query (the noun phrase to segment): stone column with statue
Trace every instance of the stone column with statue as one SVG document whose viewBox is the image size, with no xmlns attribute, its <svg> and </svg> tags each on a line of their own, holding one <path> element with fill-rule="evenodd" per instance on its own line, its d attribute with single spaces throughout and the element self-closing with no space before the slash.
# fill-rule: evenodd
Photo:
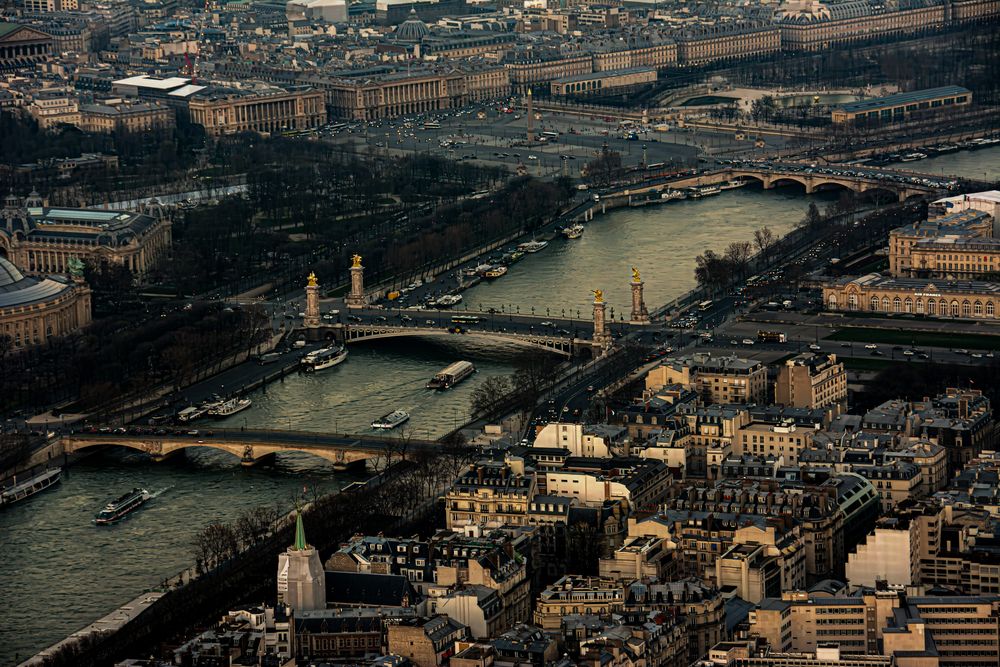
<svg viewBox="0 0 1000 667">
<path fill-rule="evenodd" d="M 364 287 L 362 259 L 360 255 L 356 254 L 352 256 L 352 266 L 350 267 L 351 279 L 351 286 L 350 291 L 345 300 L 348 307 L 353 308 L 360 308 L 366 306 L 366 301 Z"/>
<path fill-rule="evenodd" d="M 305 289 L 306 295 L 306 304 L 304 313 L 303 324 L 304 328 L 318 328 L 320 324 L 319 291 L 318 280 L 315 273 L 311 272 L 307 279 L 307 284 Z"/>
<path fill-rule="evenodd" d="M 631 288 L 632 304 L 630 323 L 641 325 L 649 324 L 650 320 L 647 308 L 644 303 L 643 294 L 643 288 L 644 284 L 641 279 L 640 273 L 637 268 L 632 266 L 632 280 L 630 284 Z"/>
<path fill-rule="evenodd" d="M 603 297 L 603 290 L 597 289 L 592 291 L 594 298 L 594 307 L 593 314 L 594 330 L 592 340 L 596 355 L 602 354 L 611 347 L 612 339 L 608 322 L 606 318 L 606 304 Z"/>
</svg>

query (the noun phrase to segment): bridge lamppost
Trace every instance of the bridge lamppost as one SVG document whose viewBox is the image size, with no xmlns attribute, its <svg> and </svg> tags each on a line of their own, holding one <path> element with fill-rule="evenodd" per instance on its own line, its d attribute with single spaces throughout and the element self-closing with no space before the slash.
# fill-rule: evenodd
<svg viewBox="0 0 1000 667">
<path fill-rule="evenodd" d="M 533 305 L 531 308 L 531 313 L 533 317 L 535 314 L 535 308 Z"/>
</svg>

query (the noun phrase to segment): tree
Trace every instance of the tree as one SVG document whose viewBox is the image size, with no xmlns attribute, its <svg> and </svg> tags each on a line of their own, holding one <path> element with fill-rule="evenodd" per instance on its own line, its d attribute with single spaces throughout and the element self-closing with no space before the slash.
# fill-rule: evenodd
<svg viewBox="0 0 1000 667">
<path fill-rule="evenodd" d="M 731 284 L 733 277 L 733 266 L 730 261 L 711 250 L 707 251 L 696 258 L 695 276 L 699 285 L 713 292 L 719 291 Z"/>
<path fill-rule="evenodd" d="M 747 275 L 752 248 L 752 244 L 748 241 L 736 241 L 729 244 L 726 250 L 725 259 L 731 266 L 736 278 L 743 278 Z"/>
<path fill-rule="evenodd" d="M 810 202 L 806 215 L 799 224 L 810 234 L 818 232 L 822 230 L 825 219 L 819 210 L 815 202 Z"/>
<path fill-rule="evenodd" d="M 751 116 L 756 122 L 770 120 L 774 114 L 776 109 L 775 101 L 772 95 L 765 95 L 752 102 L 750 112 Z"/>
<path fill-rule="evenodd" d="M 765 226 L 754 231 L 754 242 L 763 260 L 766 264 L 769 253 L 776 241 L 776 237 L 769 227 Z"/>
<path fill-rule="evenodd" d="M 481 415 L 490 416 L 496 413 L 506 402 L 512 391 L 511 381 L 505 376 L 494 376 L 487 379 L 474 390 L 471 399 L 471 412 L 473 416 Z"/>
<path fill-rule="evenodd" d="M 587 164 L 585 168 L 587 175 L 594 184 L 606 185 L 612 182 L 622 172 L 622 165 L 621 154 L 616 151 L 610 151 L 605 147 L 599 156 Z"/>
</svg>

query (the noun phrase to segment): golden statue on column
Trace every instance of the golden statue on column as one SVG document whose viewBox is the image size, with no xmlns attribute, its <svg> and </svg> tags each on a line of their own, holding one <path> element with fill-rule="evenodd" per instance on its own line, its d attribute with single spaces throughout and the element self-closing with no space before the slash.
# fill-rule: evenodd
<svg viewBox="0 0 1000 667">
<path fill-rule="evenodd" d="M 319 292 L 318 279 L 314 272 L 310 272 L 307 278 L 307 284 L 305 289 L 306 295 L 306 303 L 303 320 L 303 326 L 306 328 L 316 328 L 320 326 Z"/>
<path fill-rule="evenodd" d="M 599 289 L 595 289 L 590 292 L 594 295 L 594 303 L 604 303 L 603 294 L 603 290 Z"/>
<path fill-rule="evenodd" d="M 361 263 L 362 257 L 358 254 L 352 255 L 352 264 L 350 268 L 350 274 L 351 284 L 350 291 L 345 300 L 348 307 L 355 308 L 365 307 L 366 303 L 363 279 L 363 274 L 364 268 Z"/>
<path fill-rule="evenodd" d="M 643 292 L 643 283 L 638 269 L 634 266 L 631 267 L 632 275 L 632 280 L 630 284 L 632 301 L 631 307 L 630 322 L 633 324 L 649 324 L 649 315 L 646 307 L 644 303 Z"/>
</svg>

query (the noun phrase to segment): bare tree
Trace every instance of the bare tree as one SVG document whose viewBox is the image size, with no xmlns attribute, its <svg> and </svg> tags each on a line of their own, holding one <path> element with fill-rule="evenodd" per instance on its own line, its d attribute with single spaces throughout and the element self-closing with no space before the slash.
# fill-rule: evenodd
<svg viewBox="0 0 1000 667">
<path fill-rule="evenodd" d="M 763 260 L 766 263 L 771 249 L 776 242 L 776 238 L 772 230 L 769 227 L 765 226 L 754 231 L 754 243 L 758 249 Z"/>
<path fill-rule="evenodd" d="M 474 391 L 471 398 L 471 411 L 473 416 L 480 415 L 492 415 L 503 405 L 511 393 L 512 389 L 510 380 L 504 376 L 496 376 L 487 379 L 478 387 Z"/>
</svg>

